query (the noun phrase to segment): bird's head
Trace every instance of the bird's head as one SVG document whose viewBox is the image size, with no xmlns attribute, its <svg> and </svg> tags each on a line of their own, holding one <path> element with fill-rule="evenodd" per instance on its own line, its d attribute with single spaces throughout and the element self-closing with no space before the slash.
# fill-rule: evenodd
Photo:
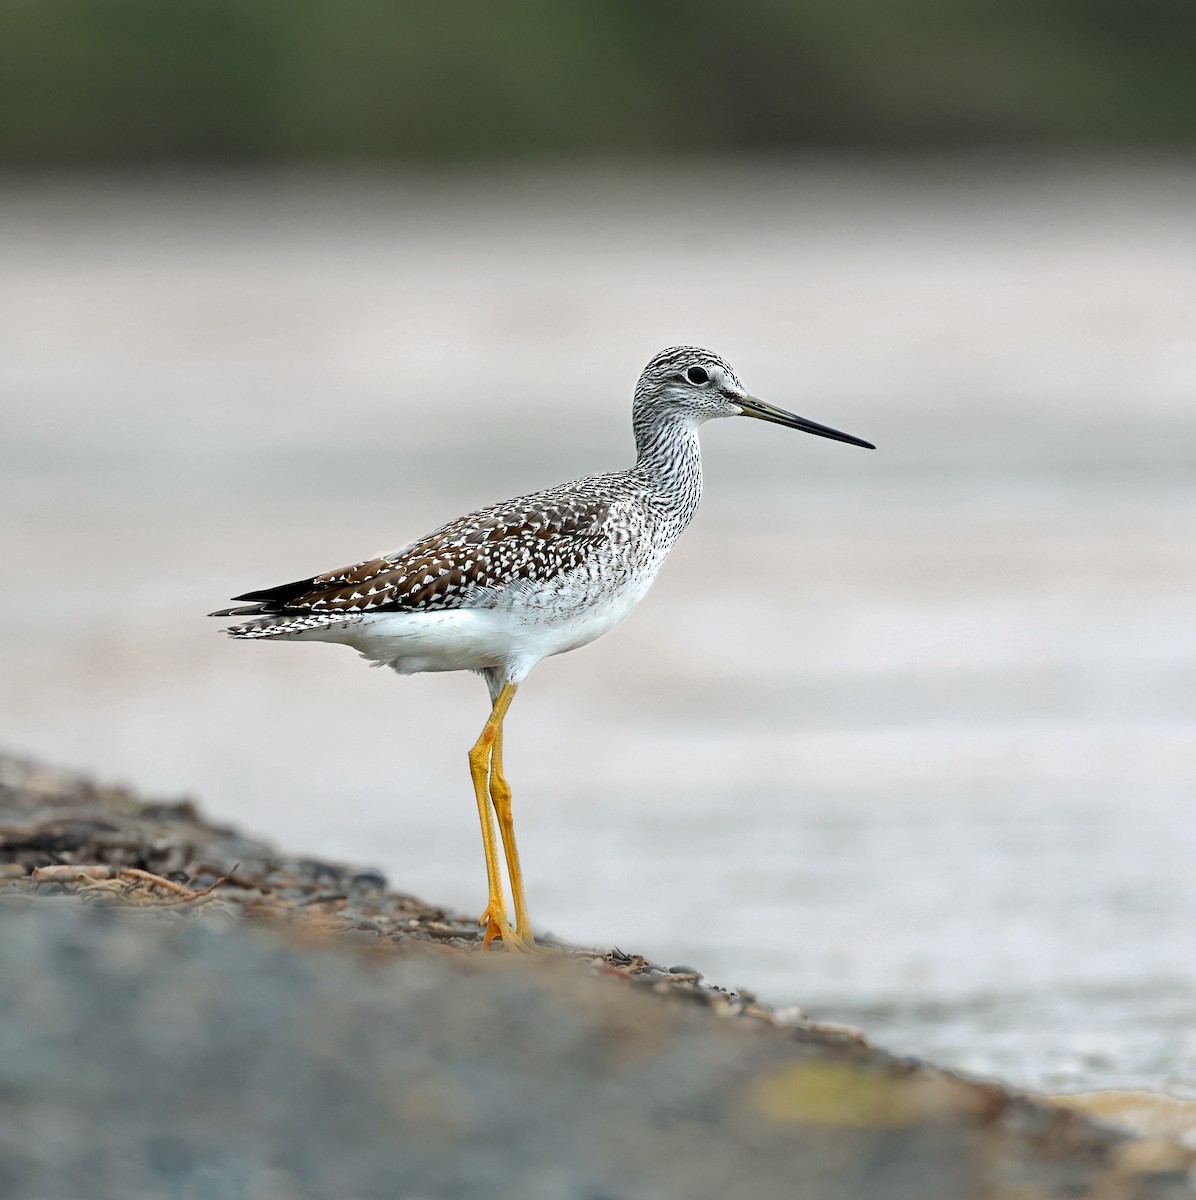
<svg viewBox="0 0 1196 1200">
<path fill-rule="evenodd" d="M 746 391 L 728 362 L 710 350 L 685 346 L 665 349 L 653 357 L 640 376 L 635 392 L 634 406 L 637 416 L 650 419 L 678 416 L 696 426 L 712 418 L 739 416 L 753 417 L 824 437 L 872 449 L 872 444 L 775 407 L 751 395 Z"/>
</svg>

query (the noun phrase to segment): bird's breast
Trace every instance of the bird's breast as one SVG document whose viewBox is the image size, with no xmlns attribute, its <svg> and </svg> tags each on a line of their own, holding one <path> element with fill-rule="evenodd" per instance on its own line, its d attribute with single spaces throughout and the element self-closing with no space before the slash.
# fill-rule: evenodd
<svg viewBox="0 0 1196 1200">
<path fill-rule="evenodd" d="M 588 570 L 581 569 L 552 581 L 550 585 L 511 593 L 503 606 L 518 627 L 527 654 L 538 659 L 566 652 L 594 641 L 623 620 L 647 592 L 659 568 L 658 562 L 615 573 L 608 570 L 596 579 Z"/>
</svg>

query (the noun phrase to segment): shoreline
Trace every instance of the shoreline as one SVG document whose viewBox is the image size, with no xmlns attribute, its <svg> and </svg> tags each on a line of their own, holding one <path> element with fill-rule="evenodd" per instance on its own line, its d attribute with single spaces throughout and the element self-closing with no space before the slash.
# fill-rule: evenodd
<svg viewBox="0 0 1196 1200">
<path fill-rule="evenodd" d="M 0 1123 L 0 1173 L 6 1196 L 183 1194 L 258 1197 L 442 1195 L 846 1197 L 1195 1197 L 1196 1152 L 1163 1138 L 1135 1139 L 1041 1098 L 890 1054 L 854 1031 L 775 1011 L 754 995 L 705 985 L 698 969 L 664 966 L 623 950 L 568 947 L 532 958 L 482 951 L 475 921 L 395 890 L 374 870 L 288 857 L 266 843 L 205 821 L 191 802 L 161 802 L 0 756 L 0 914 L 0 1040 L 0 1090 L 14 1119 Z"/>
</svg>

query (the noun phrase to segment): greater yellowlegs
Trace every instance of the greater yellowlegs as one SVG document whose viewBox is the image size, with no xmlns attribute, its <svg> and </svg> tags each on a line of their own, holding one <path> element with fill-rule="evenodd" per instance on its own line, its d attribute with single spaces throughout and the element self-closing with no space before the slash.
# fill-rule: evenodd
<svg viewBox="0 0 1196 1200">
<path fill-rule="evenodd" d="M 482 830 L 488 881 L 484 944 L 499 938 L 512 950 L 534 945 L 512 821 L 511 792 L 502 769 L 504 719 L 518 686 L 542 659 L 589 644 L 621 621 L 643 596 L 698 506 L 703 485 L 697 429 L 709 419 L 744 415 L 870 449 L 872 444 L 784 411 L 748 394 L 725 359 L 696 347 L 674 347 L 657 354 L 644 369 L 634 393 L 633 424 L 638 461 L 627 470 L 589 477 L 493 505 L 455 520 L 395 552 L 312 577 L 235 597 L 249 604 L 211 614 L 254 618 L 226 629 L 235 638 L 340 642 L 356 648 L 364 658 L 402 674 L 470 669 L 486 679 L 493 710 L 468 758 Z M 496 815 L 515 906 L 515 928 L 508 920 L 493 823 Z"/>
</svg>

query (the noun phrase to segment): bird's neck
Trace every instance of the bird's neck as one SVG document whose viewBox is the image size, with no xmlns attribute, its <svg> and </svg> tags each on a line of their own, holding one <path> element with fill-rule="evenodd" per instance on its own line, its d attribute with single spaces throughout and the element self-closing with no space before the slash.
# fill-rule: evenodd
<svg viewBox="0 0 1196 1200">
<path fill-rule="evenodd" d="M 638 412 L 633 422 L 637 451 L 637 463 L 633 469 L 651 488 L 660 503 L 679 521 L 681 529 L 689 522 L 698 506 L 702 490 L 701 458 L 696 425 L 690 418 L 679 414 L 675 416 L 656 412 L 648 416 Z"/>
</svg>

